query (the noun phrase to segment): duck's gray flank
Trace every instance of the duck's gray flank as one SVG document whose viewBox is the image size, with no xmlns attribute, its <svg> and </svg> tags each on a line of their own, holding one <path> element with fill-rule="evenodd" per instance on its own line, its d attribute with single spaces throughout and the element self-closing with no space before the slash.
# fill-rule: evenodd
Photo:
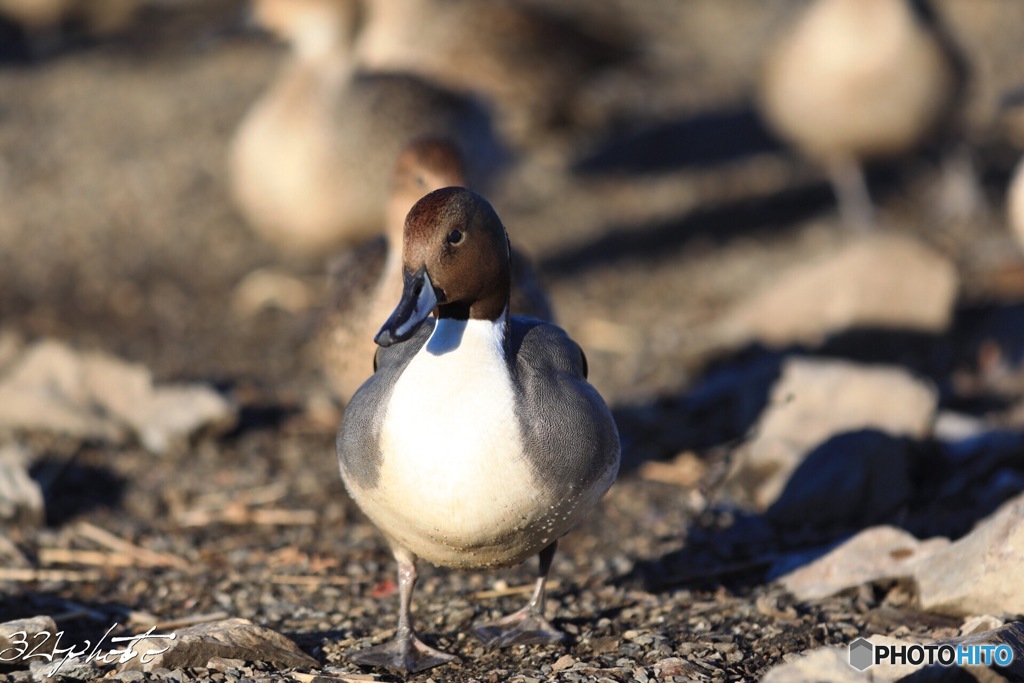
<svg viewBox="0 0 1024 683">
<path fill-rule="evenodd" d="M 508 342 L 510 369 L 516 390 L 516 412 L 522 435 L 525 453 L 536 473 L 537 485 L 549 490 L 562 489 L 569 483 L 578 491 L 605 477 L 614 477 L 618 467 L 617 453 L 618 435 L 613 419 L 595 420 L 594 416 L 605 411 L 604 403 L 593 387 L 587 383 L 584 359 L 581 349 L 561 328 L 537 320 L 512 317 Z"/>
</svg>

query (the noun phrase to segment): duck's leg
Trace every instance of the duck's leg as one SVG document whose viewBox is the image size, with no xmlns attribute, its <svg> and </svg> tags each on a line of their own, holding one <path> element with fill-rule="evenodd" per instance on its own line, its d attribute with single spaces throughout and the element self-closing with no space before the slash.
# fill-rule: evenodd
<svg viewBox="0 0 1024 683">
<path fill-rule="evenodd" d="M 986 207 L 984 192 L 979 175 L 970 151 L 964 143 L 953 145 L 943 153 L 938 180 L 936 184 L 934 205 L 937 210 L 937 219 L 947 224 L 966 224 L 982 215 Z"/>
<path fill-rule="evenodd" d="M 374 647 L 348 652 L 348 659 L 357 665 L 386 667 L 409 673 L 419 672 L 455 659 L 455 656 L 428 646 L 419 639 L 411 623 L 411 597 L 418 576 L 414 562 L 414 556 L 406 551 L 396 548 L 394 552 L 398 564 L 399 596 L 400 600 L 398 626 L 395 635 L 390 641 Z"/>
<path fill-rule="evenodd" d="M 870 230 L 876 227 L 877 219 L 874 206 L 869 193 L 863 170 L 857 161 L 849 159 L 835 159 L 828 164 L 828 173 L 838 202 L 839 212 L 844 223 L 853 228 L 861 230 Z"/>
<path fill-rule="evenodd" d="M 512 614 L 492 622 L 474 624 L 473 635 L 489 647 L 503 647 L 520 644 L 557 643 L 565 639 L 565 634 L 555 629 L 551 623 L 544 618 L 545 588 L 548 575 L 557 546 L 557 540 L 539 553 L 539 571 L 534 592 L 526 606 Z"/>
</svg>

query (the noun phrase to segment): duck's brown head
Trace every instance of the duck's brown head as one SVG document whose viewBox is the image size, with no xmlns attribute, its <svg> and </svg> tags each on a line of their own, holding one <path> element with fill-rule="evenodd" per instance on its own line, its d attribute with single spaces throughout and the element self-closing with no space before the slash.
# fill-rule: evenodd
<svg viewBox="0 0 1024 683">
<path fill-rule="evenodd" d="M 434 191 L 419 200 L 410 211 L 405 223 L 403 250 L 404 289 L 400 302 L 374 340 L 384 347 L 408 339 L 436 308 L 440 318 L 498 320 L 507 309 L 510 289 L 509 245 L 505 229 L 495 211 L 485 199 L 465 188 L 449 187 Z"/>
<path fill-rule="evenodd" d="M 465 172 L 462 156 L 456 144 L 445 138 L 421 138 L 409 144 L 398 157 L 393 175 L 386 220 L 386 231 L 389 242 L 399 249 L 403 240 L 405 220 L 414 204 L 425 195 L 440 188 L 466 185 Z"/>
</svg>

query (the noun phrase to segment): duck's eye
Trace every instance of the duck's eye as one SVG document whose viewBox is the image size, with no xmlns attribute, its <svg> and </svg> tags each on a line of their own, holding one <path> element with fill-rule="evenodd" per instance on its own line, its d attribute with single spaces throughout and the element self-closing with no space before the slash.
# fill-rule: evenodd
<svg viewBox="0 0 1024 683">
<path fill-rule="evenodd" d="M 453 229 L 447 236 L 447 241 L 451 244 L 457 244 L 461 242 L 463 238 L 463 233 L 457 229 Z"/>
</svg>

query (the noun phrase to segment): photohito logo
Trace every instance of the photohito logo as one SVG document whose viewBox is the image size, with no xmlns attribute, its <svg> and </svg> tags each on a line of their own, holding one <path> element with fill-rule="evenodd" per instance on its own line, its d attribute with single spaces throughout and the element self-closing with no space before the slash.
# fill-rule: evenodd
<svg viewBox="0 0 1024 683">
<path fill-rule="evenodd" d="M 849 664 L 860 671 L 863 671 L 874 664 L 873 655 L 874 646 L 867 640 L 863 638 L 859 638 L 849 644 Z"/>
<path fill-rule="evenodd" d="M 978 644 L 970 645 L 901 643 L 896 645 L 875 645 L 862 637 L 849 644 L 849 665 L 861 672 L 872 666 L 882 664 L 960 666 L 979 665 L 1007 667 L 1013 660 L 1014 656 L 1012 648 L 1005 644 Z"/>
</svg>

